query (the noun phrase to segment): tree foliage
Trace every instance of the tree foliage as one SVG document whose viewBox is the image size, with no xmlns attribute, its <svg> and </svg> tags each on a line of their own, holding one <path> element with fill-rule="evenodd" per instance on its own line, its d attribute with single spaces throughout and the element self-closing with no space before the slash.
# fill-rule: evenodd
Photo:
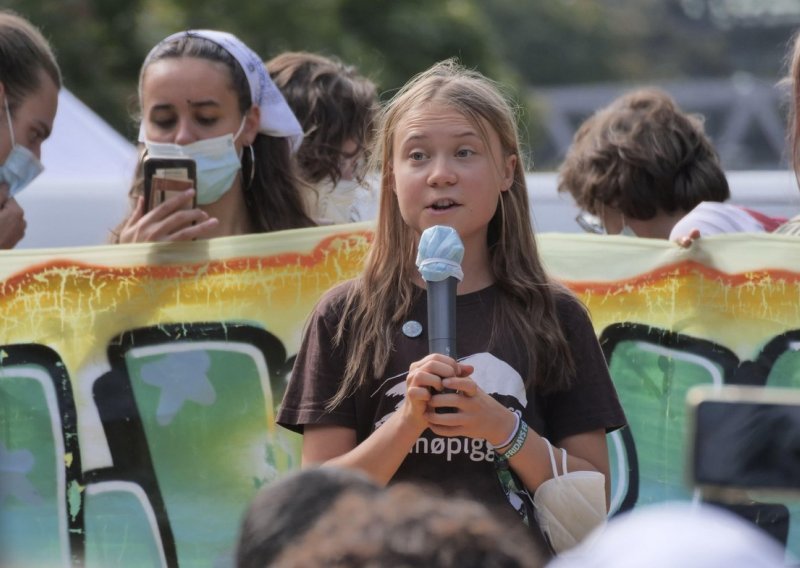
<svg viewBox="0 0 800 568">
<path fill-rule="evenodd" d="M 778 27 L 720 28 L 719 17 L 698 0 L 495 0 L 486 3 L 479 0 L 262 0 L 255 2 L 233 2 L 226 0 L 4 0 L 5 6 L 25 16 L 41 28 L 55 48 L 68 88 L 131 140 L 136 132 L 130 117 L 134 110 L 139 68 L 148 50 L 166 35 L 186 28 L 214 28 L 234 32 L 266 60 L 284 50 L 308 50 L 341 57 L 375 80 L 386 98 L 410 77 L 439 60 L 456 56 L 464 63 L 511 87 L 523 105 L 526 130 L 535 138 L 537 131 L 537 113 L 521 93 L 529 86 L 700 76 L 726 76 L 738 69 L 777 80 L 792 27 L 790 22 Z"/>
</svg>

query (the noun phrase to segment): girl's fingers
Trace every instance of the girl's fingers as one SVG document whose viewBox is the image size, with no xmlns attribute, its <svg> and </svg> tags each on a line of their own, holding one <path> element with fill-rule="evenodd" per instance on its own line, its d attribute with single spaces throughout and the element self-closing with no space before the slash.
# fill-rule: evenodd
<svg viewBox="0 0 800 568">
<path fill-rule="evenodd" d="M 467 376 L 465 377 L 452 377 L 443 379 L 442 384 L 444 388 L 453 390 L 464 396 L 473 397 L 477 395 L 479 388 L 477 384 L 472 378 Z"/>
<path fill-rule="evenodd" d="M 407 384 L 407 390 L 413 387 L 421 387 L 432 388 L 438 391 L 442 389 L 441 379 L 438 375 L 432 374 L 422 370 L 416 370 L 409 373 L 406 380 Z"/>
<path fill-rule="evenodd" d="M 428 388 L 422 387 L 412 386 L 407 389 L 406 396 L 409 399 L 414 402 L 429 402 L 431 398 L 431 393 Z"/>
<path fill-rule="evenodd" d="M 140 196 L 137 199 L 136 205 L 129 219 L 129 224 L 135 224 L 144 214 L 144 197 Z"/>
<path fill-rule="evenodd" d="M 159 221 L 170 217 L 172 214 L 182 210 L 197 210 L 193 205 L 195 190 L 191 188 L 177 193 L 171 196 L 147 213 L 150 218 L 155 221 Z"/>
<path fill-rule="evenodd" d="M 466 398 L 463 394 L 459 394 L 452 392 L 454 393 L 440 393 L 432 394 L 431 398 L 427 406 L 432 409 L 443 408 L 454 408 L 458 410 L 462 410 L 466 402 Z M 447 414 L 453 415 L 457 413 L 448 413 Z"/>
<path fill-rule="evenodd" d="M 188 240 L 181 237 L 181 232 L 185 235 L 187 230 L 191 234 L 191 229 L 196 226 L 203 224 L 210 219 L 207 213 L 199 209 L 176 210 L 169 216 L 160 221 L 152 223 L 150 228 L 151 240 L 163 241 L 164 240 Z"/>
<path fill-rule="evenodd" d="M 136 199 L 135 205 L 130 215 L 124 224 L 122 230 L 125 231 L 130 229 L 137 224 L 144 214 L 144 198 L 140 196 Z"/>
<path fill-rule="evenodd" d="M 431 359 L 414 368 L 411 372 L 418 373 L 423 373 L 437 376 L 441 378 L 453 377 L 457 375 L 458 371 L 458 364 L 454 361 L 450 362 L 437 359 Z"/>
<path fill-rule="evenodd" d="M 412 371 L 418 368 L 420 368 L 436 361 L 446 364 L 457 370 L 458 363 L 452 358 L 442 354 L 433 353 L 426 356 L 422 359 L 411 363 L 409 370 Z"/>
<path fill-rule="evenodd" d="M 477 437 L 477 432 L 474 424 L 474 420 L 467 416 L 463 412 L 443 413 L 436 412 L 436 407 L 429 401 L 424 416 L 430 427 L 437 435 Z"/>
<path fill-rule="evenodd" d="M 207 213 L 200 209 L 194 208 L 186 208 L 193 203 L 194 190 L 190 189 L 170 197 L 151 211 L 145 213 L 145 206 L 143 197 L 138 198 L 134 210 L 120 234 L 120 242 L 184 241 L 202 237 L 210 236 L 212 231 L 218 224 L 218 220 L 210 218 Z"/>
<path fill-rule="evenodd" d="M 210 217 L 201 222 L 175 232 L 170 235 L 166 240 L 175 241 L 182 241 L 193 240 L 199 238 L 204 238 L 210 236 L 211 232 L 218 226 L 219 222 L 217 218 Z"/>
<path fill-rule="evenodd" d="M 674 241 L 683 248 L 689 248 L 693 243 L 693 242 L 701 237 L 701 232 L 697 229 L 692 229 L 689 234 L 678 238 Z"/>
</svg>

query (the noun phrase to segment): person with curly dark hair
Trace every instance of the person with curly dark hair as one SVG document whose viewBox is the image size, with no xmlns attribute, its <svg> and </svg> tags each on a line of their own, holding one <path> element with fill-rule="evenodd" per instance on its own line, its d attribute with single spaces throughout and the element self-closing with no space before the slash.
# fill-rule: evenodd
<svg viewBox="0 0 800 568">
<path fill-rule="evenodd" d="M 310 215 L 320 224 L 335 224 L 366 220 L 377 213 L 364 206 L 375 202 L 364 179 L 366 158 L 373 136 L 373 125 L 379 106 L 376 87 L 372 81 L 359 73 L 356 67 L 344 63 L 337 58 L 306 52 L 284 52 L 265 63 L 268 71 L 302 126 L 305 136 L 296 156 L 301 172 L 313 190 L 303 193 Z"/>
</svg>

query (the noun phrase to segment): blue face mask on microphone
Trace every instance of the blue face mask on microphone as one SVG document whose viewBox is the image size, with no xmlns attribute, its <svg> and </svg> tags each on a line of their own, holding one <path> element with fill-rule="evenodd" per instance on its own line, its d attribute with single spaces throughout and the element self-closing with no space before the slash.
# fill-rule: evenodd
<svg viewBox="0 0 800 568">
<path fill-rule="evenodd" d="M 15 143 L 15 138 L 7 98 L 5 98 L 4 104 L 7 118 L 12 148 L 4 163 L 0 167 L 0 184 L 5 183 L 8 187 L 9 196 L 14 197 L 32 182 L 44 169 L 43 165 L 29 149 Z"/>
<path fill-rule="evenodd" d="M 181 145 L 170 143 L 160 143 L 144 140 L 148 155 L 153 157 L 174 158 L 183 157 L 192 159 L 196 162 L 197 182 L 197 204 L 204 205 L 216 202 L 230 189 L 241 166 L 241 155 L 236 151 L 235 142 L 244 127 L 245 118 L 240 127 L 235 135 L 230 134 L 198 141 L 187 145 Z"/>
</svg>

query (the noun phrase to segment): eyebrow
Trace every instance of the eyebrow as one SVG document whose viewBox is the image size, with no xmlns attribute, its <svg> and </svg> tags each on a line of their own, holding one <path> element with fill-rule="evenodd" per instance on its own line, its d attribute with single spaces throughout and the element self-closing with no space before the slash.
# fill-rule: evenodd
<svg viewBox="0 0 800 568">
<path fill-rule="evenodd" d="M 221 105 L 216 101 L 212 100 L 208 100 L 196 101 L 187 100 L 188 104 L 193 108 L 204 107 L 218 107 Z M 151 112 L 156 111 L 168 110 L 173 109 L 175 105 L 168 103 L 164 103 L 162 104 L 156 104 L 151 107 Z"/>
<path fill-rule="evenodd" d="M 218 101 L 212 100 L 205 100 L 197 101 L 187 100 L 190 106 L 195 107 L 219 107 L 220 105 Z"/>
<path fill-rule="evenodd" d="M 476 131 L 472 130 L 466 130 L 468 131 L 463 131 L 454 135 L 453 138 L 467 138 L 472 137 L 481 138 Z M 413 133 L 409 136 L 403 140 L 403 143 L 414 142 L 412 141 L 423 140 L 429 137 L 427 134 Z"/>
</svg>

